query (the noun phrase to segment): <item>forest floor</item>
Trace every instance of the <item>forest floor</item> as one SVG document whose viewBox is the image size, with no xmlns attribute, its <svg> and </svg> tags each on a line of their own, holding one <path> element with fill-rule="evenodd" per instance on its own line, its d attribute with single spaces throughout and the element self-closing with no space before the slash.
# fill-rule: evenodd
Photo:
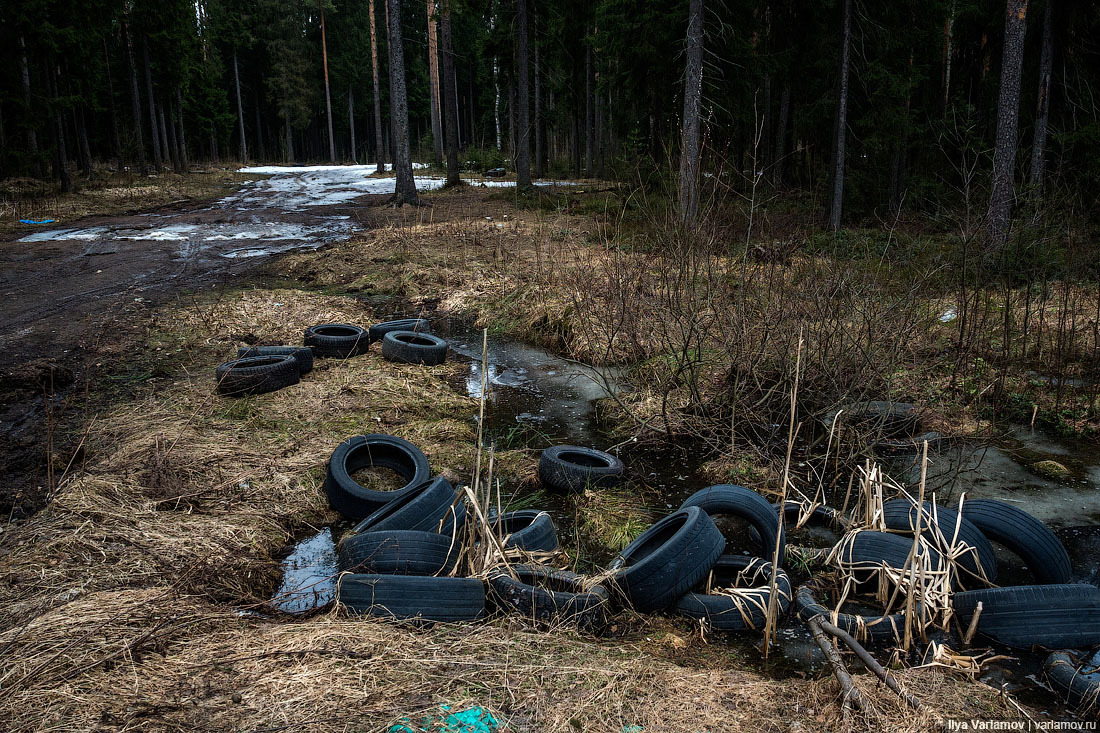
<svg viewBox="0 0 1100 733">
<path fill-rule="evenodd" d="M 570 294 L 589 267 L 599 221 L 580 190 L 566 194 L 557 210 L 518 208 L 503 194 L 468 187 L 430 194 L 431 208 L 384 209 L 369 195 L 348 203 L 366 231 L 319 251 L 288 254 L 225 280 L 180 280 L 157 296 L 119 291 L 113 306 L 91 312 L 79 291 L 51 314 L 74 327 L 62 337 L 92 366 L 78 391 L 41 403 L 50 419 L 48 505 L 8 523 L 0 536 L 0 716 L 8 730 L 386 730 L 400 719 L 437 711 L 439 704 L 485 706 L 515 731 L 834 731 L 843 727 L 834 680 L 763 674 L 752 654 L 703 635 L 685 620 L 623 615 L 608 638 L 534 630 L 513 617 L 474 626 L 417 628 L 349 618 L 332 609 L 304 619 L 279 616 L 266 605 L 279 584 L 280 562 L 294 540 L 336 521 L 321 488 L 326 460 L 334 447 L 353 433 L 390 432 L 421 446 L 436 471 L 468 482 L 475 458 L 474 401 L 457 386 L 464 363 L 417 369 L 383 361 L 377 351 L 343 362 L 323 361 L 297 387 L 229 401 L 213 393 L 212 368 L 246 342 L 296 343 L 305 327 L 318 322 L 370 323 L 394 312 L 454 315 L 551 347 L 560 344 L 573 302 Z M 943 717 L 1015 717 L 1019 711 L 1005 696 L 960 674 L 929 668 L 899 672 L 903 684 L 925 702 L 926 711 L 915 715 L 865 673 L 855 679 L 875 708 L 852 719 L 849 730 L 938 730 Z M 538 452 L 521 447 L 498 454 L 498 478 L 515 494 L 532 486 Z M 50 301 L 51 280 L 43 274 L 18 297 Z"/>
</svg>

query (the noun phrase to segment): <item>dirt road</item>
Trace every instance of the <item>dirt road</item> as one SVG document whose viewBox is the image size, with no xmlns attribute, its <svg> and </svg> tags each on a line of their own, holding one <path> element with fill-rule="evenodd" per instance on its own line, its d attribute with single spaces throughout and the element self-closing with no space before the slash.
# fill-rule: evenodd
<svg viewBox="0 0 1100 733">
<path fill-rule="evenodd" d="M 240 275 L 281 253 L 347 239 L 358 229 L 369 228 L 369 197 L 393 191 L 393 178 L 371 177 L 373 166 L 320 166 L 293 168 L 251 168 L 242 172 L 269 175 L 210 205 L 169 207 L 129 216 L 88 218 L 57 228 L 39 229 L 0 241 L 0 331 L 5 355 L 0 392 L 0 451 L 7 469 L 0 483 L 0 514 L 14 516 L 36 510 L 49 483 L 45 470 L 49 422 L 62 422 L 74 388 L 88 378 L 103 344 L 117 339 L 135 312 L 185 291 L 214 285 Z M 417 177 L 421 189 L 437 187 L 441 180 Z"/>
</svg>

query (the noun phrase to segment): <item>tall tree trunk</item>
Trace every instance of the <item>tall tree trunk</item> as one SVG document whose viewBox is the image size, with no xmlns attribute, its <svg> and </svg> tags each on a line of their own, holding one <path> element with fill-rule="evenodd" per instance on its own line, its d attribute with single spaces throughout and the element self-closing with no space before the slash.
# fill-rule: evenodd
<svg viewBox="0 0 1100 733">
<path fill-rule="evenodd" d="M 518 86 L 517 90 L 518 124 L 516 165 L 517 177 L 517 189 L 531 188 L 530 157 L 529 81 L 528 0 L 517 0 L 517 62 Z"/>
<path fill-rule="evenodd" d="M 185 173 L 189 172 L 189 160 L 187 151 L 183 112 L 183 102 L 181 89 L 177 85 L 176 90 L 177 113 L 178 119 L 178 143 L 181 169 L 180 173 Z"/>
<path fill-rule="evenodd" d="M 92 164 L 92 159 L 83 106 L 77 106 L 74 110 L 74 124 L 77 137 L 79 160 L 79 164 L 83 175 L 87 178 L 91 178 L 93 173 Z"/>
<path fill-rule="evenodd" d="M 499 78 L 499 70 L 498 59 L 494 55 L 493 61 L 494 97 L 494 114 L 495 134 L 496 150 L 502 151 L 502 124 L 500 111 L 501 89 Z"/>
<path fill-rule="evenodd" d="M 457 144 L 460 149 L 463 145 L 463 129 L 458 96 L 458 89 L 457 70 L 453 61 L 453 46 L 452 49 L 452 89 L 454 93 L 454 103 L 458 111 L 455 116 L 456 122 L 456 126 Z"/>
<path fill-rule="evenodd" d="M 21 78 L 24 95 L 27 145 L 29 152 L 35 161 L 34 166 L 37 177 L 42 178 L 44 174 L 39 156 L 39 149 L 32 112 L 31 80 L 24 36 L 20 34 L 19 39 L 21 70 Z"/>
<path fill-rule="evenodd" d="M 60 189 L 63 194 L 73 191 L 71 177 L 69 171 L 64 127 L 59 98 L 57 76 L 57 69 L 51 54 L 47 59 L 48 66 L 46 75 L 50 96 L 53 101 L 54 110 L 52 115 L 53 129 L 52 133 L 55 151 L 55 173 L 60 183 Z"/>
<path fill-rule="evenodd" d="M 1044 14 L 1042 44 L 1040 63 L 1038 97 L 1029 182 L 1034 199 L 1041 199 L 1043 194 L 1045 167 L 1045 152 L 1049 118 L 1049 98 L 1051 87 L 1052 57 L 1052 10 L 1055 0 L 1047 0 Z"/>
<path fill-rule="evenodd" d="M 440 108 L 440 92 L 439 57 L 435 0 L 426 0 L 428 40 L 430 104 L 431 123 L 433 140 L 433 165 L 438 168 L 442 168 L 443 160 L 443 137 Z"/>
<path fill-rule="evenodd" d="M 325 87 L 326 115 L 328 134 L 328 140 L 329 158 L 330 164 L 336 165 L 335 145 L 334 138 L 330 87 L 327 57 L 327 47 L 325 21 L 325 14 L 322 6 L 320 14 L 324 81 Z"/>
<path fill-rule="evenodd" d="M 594 176 L 593 142 L 594 132 L 594 107 L 592 69 L 592 51 L 590 41 L 586 40 L 585 45 L 585 80 L 584 84 L 585 94 L 585 121 L 584 138 L 585 160 L 584 164 L 585 176 L 590 178 Z"/>
<path fill-rule="evenodd" d="M 149 59 L 147 36 L 143 36 L 143 61 L 145 73 L 149 118 L 152 135 L 153 161 L 155 170 L 159 172 L 163 166 L 163 159 L 160 144 L 152 81 L 151 74 L 151 65 Z"/>
<path fill-rule="evenodd" d="M 215 125 L 211 122 L 209 131 L 210 135 L 210 140 L 211 158 L 214 163 L 219 163 L 219 148 Z"/>
<path fill-rule="evenodd" d="M 111 122 L 111 152 L 117 166 L 121 167 L 121 141 L 112 76 L 111 77 L 110 60 L 106 38 L 102 39 L 103 43 L 105 66 L 105 75 L 107 80 L 108 88 L 109 109 Z"/>
<path fill-rule="evenodd" d="M 514 70 L 508 75 L 507 98 L 507 123 L 508 127 L 507 134 L 507 142 L 508 156 L 512 163 L 513 169 L 515 164 L 516 142 L 516 118 L 515 114 L 516 110 L 516 98 L 515 75 Z"/>
<path fill-rule="evenodd" d="M 232 55 L 237 113 L 240 157 L 242 165 L 246 165 L 248 160 L 247 144 L 243 119 L 243 112 L 241 88 L 239 75 L 237 50 L 235 46 Z"/>
<path fill-rule="evenodd" d="M 540 60 L 540 45 L 538 41 L 538 27 L 537 16 L 535 16 L 533 24 L 535 30 L 534 57 L 534 130 L 535 144 L 534 177 L 539 178 L 545 177 L 545 162 L 546 158 L 544 117 L 542 107 L 542 76 Z"/>
<path fill-rule="evenodd" d="M 454 88 L 454 62 L 450 0 L 441 0 L 441 21 L 443 96 L 443 125 L 445 129 L 445 140 L 447 175 L 446 187 L 457 185 L 461 182 L 460 177 L 458 157 L 458 130 L 457 125 L 458 107 Z"/>
<path fill-rule="evenodd" d="M 701 97 L 703 70 L 702 66 L 704 38 L 704 0 L 690 0 L 688 25 L 686 39 L 686 60 L 679 189 L 681 221 L 686 225 L 692 224 L 696 218 L 698 207 L 698 181 L 700 170 Z"/>
<path fill-rule="evenodd" d="M 840 65 L 840 78 L 836 122 L 836 133 L 833 150 L 832 180 L 828 224 L 834 231 L 839 229 L 841 221 L 845 173 L 846 141 L 849 63 L 851 28 L 851 0 L 844 0 L 841 60 Z"/>
<path fill-rule="evenodd" d="M 943 67 L 943 109 L 945 115 L 949 104 L 952 67 L 953 43 L 953 34 L 955 15 L 955 0 L 953 0 L 950 13 L 945 23 L 944 34 L 944 45 L 942 65 Z"/>
<path fill-rule="evenodd" d="M 285 144 L 286 164 L 292 164 L 295 158 L 292 131 L 290 123 L 290 115 L 289 110 L 284 109 L 285 121 Z"/>
<path fill-rule="evenodd" d="M 349 84 L 348 91 L 348 109 L 349 123 L 350 145 L 350 157 L 353 164 L 357 162 L 355 126 L 354 97 L 352 88 Z"/>
<path fill-rule="evenodd" d="M 396 183 L 393 199 L 394 206 L 399 206 L 405 203 L 420 205 L 413 177 L 409 133 L 409 125 L 403 47 L 401 12 L 401 0 L 387 0 L 390 79 L 390 93 L 393 142 L 393 154 Z"/>
<path fill-rule="evenodd" d="M 1004 50 L 998 104 L 998 112 L 990 199 L 987 217 L 987 232 L 993 242 L 1002 246 L 1007 240 L 1011 213 L 1017 144 L 1019 95 L 1026 24 L 1027 0 L 1007 0 Z"/>
<path fill-rule="evenodd" d="M 776 128 L 776 135 L 773 162 L 773 178 L 778 183 L 782 183 L 785 178 L 784 174 L 786 163 L 786 133 L 788 125 L 790 109 L 790 87 L 789 83 L 784 82 L 780 98 L 780 105 Z"/>
<path fill-rule="evenodd" d="M 385 168 L 385 157 L 380 97 L 378 54 L 376 27 L 376 16 L 374 0 L 369 0 L 370 26 L 372 66 L 373 96 L 375 124 L 375 139 L 377 162 L 376 172 L 383 172 Z"/>
<path fill-rule="evenodd" d="M 905 91 L 902 126 L 900 138 L 895 144 L 892 158 L 891 167 L 889 210 L 892 215 L 898 216 L 903 205 L 906 189 L 908 150 L 908 143 L 910 131 L 910 124 L 911 92 L 913 84 L 914 50 L 911 46 L 910 51 Z"/>
<path fill-rule="evenodd" d="M 144 149 L 142 115 L 141 115 L 138 79 L 131 35 L 128 26 L 128 22 L 124 22 L 123 26 L 127 49 L 128 63 L 129 61 L 132 111 L 141 176 L 147 175 L 149 171 Z"/>
<path fill-rule="evenodd" d="M 164 151 L 166 168 L 170 160 L 174 170 L 178 170 L 178 162 L 167 134 L 167 130 L 163 100 L 156 106 L 157 109 L 162 150 Z"/>
<path fill-rule="evenodd" d="M 257 147 L 256 154 L 259 161 L 263 162 L 266 158 L 263 141 L 263 131 L 259 95 L 254 96 L 254 110 L 256 122 L 256 141 Z"/>
</svg>

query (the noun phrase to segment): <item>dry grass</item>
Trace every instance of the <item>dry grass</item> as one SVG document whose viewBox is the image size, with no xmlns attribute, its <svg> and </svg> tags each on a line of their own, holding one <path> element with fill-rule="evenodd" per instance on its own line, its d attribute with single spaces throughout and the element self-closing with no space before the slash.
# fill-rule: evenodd
<svg viewBox="0 0 1100 733">
<path fill-rule="evenodd" d="M 11 731 L 100 730 L 382 730 L 399 718 L 431 710 L 443 703 L 485 705 L 517 731 L 619 731 L 632 724 L 650 731 L 738 731 L 837 730 L 840 724 L 833 681 L 772 680 L 744 669 L 736 656 L 659 618 L 632 619 L 616 638 L 600 640 L 569 633 L 536 633 L 512 618 L 481 625 L 412 629 L 331 614 L 293 621 L 254 613 L 277 585 L 280 553 L 299 532 L 336 519 L 322 493 L 323 464 L 337 443 L 356 433 L 391 432 L 421 446 L 437 471 L 467 480 L 473 472 L 475 402 L 451 388 L 463 364 L 423 368 L 385 363 L 376 352 L 341 362 L 322 359 L 301 384 L 271 394 L 232 400 L 214 395 L 212 369 L 243 341 L 297 342 L 305 326 L 327 320 L 368 324 L 378 315 L 360 299 L 286 289 L 230 291 L 188 300 L 150 314 L 143 345 L 118 371 L 138 385 L 97 404 L 83 458 L 47 508 L 27 522 L 5 527 L 0 540 L 0 721 Z M 581 248 L 579 233 L 567 245 L 546 234 L 535 251 L 523 251 L 525 237 L 540 226 L 537 214 L 521 213 L 512 228 L 480 235 L 479 216 L 502 217 L 509 205 L 462 191 L 429 212 L 383 212 L 394 226 L 326 252 L 290 258 L 289 271 L 331 284 L 389 286 L 402 271 L 414 304 L 438 298 L 454 311 L 479 310 L 484 320 L 511 313 L 534 321 L 564 312 L 570 299 L 549 286 L 565 274 L 541 274 L 537 264 L 550 247 Z M 989 688 L 926 670 L 902 673 L 903 683 L 940 715 L 1012 715 Z M 878 712 L 855 723 L 858 730 L 934 730 L 933 716 L 915 717 L 869 678 L 858 679 Z M 505 486 L 529 483 L 536 456 L 522 450 L 497 453 L 495 472 Z M 446 217 L 448 206 L 463 222 L 424 223 L 419 217 Z M 459 240 L 468 234 L 468 259 L 459 259 Z M 497 299 L 497 287 L 515 299 Z M 542 301 L 532 294 L 549 287 Z"/>
</svg>

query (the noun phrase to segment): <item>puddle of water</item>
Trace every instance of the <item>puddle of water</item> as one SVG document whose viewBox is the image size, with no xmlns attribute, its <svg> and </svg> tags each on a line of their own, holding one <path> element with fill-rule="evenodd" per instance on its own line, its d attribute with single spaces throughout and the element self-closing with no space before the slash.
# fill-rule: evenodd
<svg viewBox="0 0 1100 733">
<path fill-rule="evenodd" d="M 571 362 L 542 349 L 509 339 L 490 337 L 488 341 L 488 372 L 486 376 L 490 386 L 487 402 L 486 427 L 492 440 L 507 444 L 516 436 L 532 432 L 540 436 L 540 447 L 565 443 L 601 448 L 607 446 L 594 418 L 594 401 L 611 396 L 619 388 L 616 371 Z M 469 367 L 461 385 L 469 396 L 479 400 L 482 388 L 481 335 L 457 329 L 445 335 L 452 350 L 469 361 Z"/>
<path fill-rule="evenodd" d="M 314 610 L 331 602 L 335 597 L 335 580 L 338 572 L 334 533 L 332 528 L 327 528 L 299 542 L 291 553 L 283 562 L 283 580 L 271 602 L 272 606 L 287 613 L 299 614 Z"/>
<path fill-rule="evenodd" d="M 937 492 L 938 501 L 956 503 L 963 491 L 969 499 L 985 498 L 1002 500 L 1018 506 L 1054 528 L 1087 523 L 1100 525 L 1100 449 L 1088 445 L 1061 441 L 1023 428 L 1016 428 L 992 445 L 972 443 L 930 452 L 928 487 Z M 890 467 L 895 477 L 912 485 L 919 482 L 920 469 L 918 458 L 893 460 Z M 1028 467 L 1039 460 L 1057 460 L 1071 470 L 1066 480 L 1053 480 L 1037 474 Z"/>
</svg>

